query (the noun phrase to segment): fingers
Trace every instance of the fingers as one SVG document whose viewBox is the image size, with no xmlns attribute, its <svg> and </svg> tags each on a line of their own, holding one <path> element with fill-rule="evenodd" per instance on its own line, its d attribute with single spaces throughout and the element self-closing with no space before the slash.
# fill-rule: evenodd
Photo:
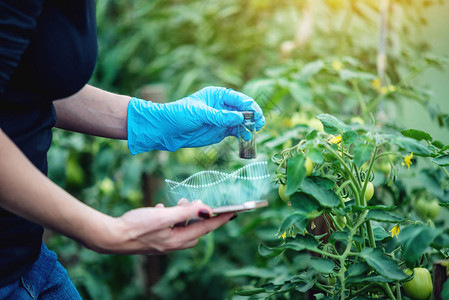
<svg viewBox="0 0 449 300">
<path fill-rule="evenodd" d="M 226 89 L 223 94 L 223 100 L 224 104 L 234 107 L 238 110 L 242 111 L 243 110 L 250 110 L 254 111 L 255 115 L 254 117 L 256 125 L 256 131 L 260 130 L 265 124 L 265 120 L 262 109 L 260 107 L 253 99 L 246 95 L 242 93 L 235 91 L 231 89 Z"/>
<path fill-rule="evenodd" d="M 195 202 L 191 205 L 176 206 L 174 207 L 166 208 L 160 211 L 160 218 L 162 222 L 161 227 L 168 227 L 175 224 L 185 222 L 192 219 L 206 218 L 212 216 L 212 209 L 208 206 L 200 202 Z"/>
<path fill-rule="evenodd" d="M 178 201 L 177 206 L 184 206 L 189 204 L 189 203 L 188 199 L 184 198 L 182 198 Z"/>
<path fill-rule="evenodd" d="M 156 208 L 164 208 L 164 205 L 162 203 L 158 203 L 155 207 Z"/>
<path fill-rule="evenodd" d="M 236 111 L 220 110 L 211 107 L 205 106 L 203 110 L 204 118 L 202 120 L 204 124 L 213 125 L 221 127 L 233 127 L 242 124 L 243 120 L 243 116 L 242 113 Z"/>
<path fill-rule="evenodd" d="M 180 236 L 183 240 L 188 241 L 194 240 L 210 232 L 227 223 L 235 214 L 233 213 L 228 213 L 209 219 L 194 223 L 185 227 L 178 227 L 174 228 L 175 234 Z"/>
</svg>

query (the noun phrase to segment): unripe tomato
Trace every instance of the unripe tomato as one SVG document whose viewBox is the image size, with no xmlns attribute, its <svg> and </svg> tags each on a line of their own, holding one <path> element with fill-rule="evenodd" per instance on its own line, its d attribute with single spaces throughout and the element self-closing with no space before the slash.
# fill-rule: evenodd
<svg viewBox="0 0 449 300">
<path fill-rule="evenodd" d="M 290 198 L 290 196 L 287 196 L 286 193 L 286 185 L 281 184 L 278 189 L 279 195 L 282 200 L 286 202 L 289 202 Z"/>
<path fill-rule="evenodd" d="M 391 166 L 390 162 L 386 161 L 387 162 L 382 162 L 382 163 L 376 166 L 376 169 L 383 173 L 387 175 L 391 172 Z"/>
<path fill-rule="evenodd" d="M 412 280 L 403 283 L 403 287 L 405 292 L 407 296 L 414 300 L 425 300 L 429 299 L 432 293 L 433 288 L 432 279 L 430 274 L 428 270 L 424 268 L 414 268 L 413 271 L 409 269 L 406 269 L 405 272 L 408 276 L 414 273 L 414 276 Z"/>
<path fill-rule="evenodd" d="M 439 215 L 440 211 L 440 206 L 438 200 L 435 200 L 435 199 L 431 201 L 430 202 L 428 205 L 428 217 L 433 220 L 434 219 Z"/>
<path fill-rule="evenodd" d="M 419 216 L 423 219 L 430 219 L 432 220 L 438 216 L 440 211 L 439 201 L 435 199 L 431 200 L 427 200 L 424 198 L 419 198 L 416 203 L 415 208 L 416 211 Z"/>
<path fill-rule="evenodd" d="M 307 156 L 305 163 L 306 172 L 306 176 L 310 176 L 313 172 L 313 164 L 312 160 L 310 160 Z"/>
<path fill-rule="evenodd" d="M 365 199 L 367 202 L 373 197 L 374 193 L 374 187 L 372 183 L 373 182 L 368 182 L 365 192 Z M 362 186 L 366 183 L 362 182 Z"/>
<path fill-rule="evenodd" d="M 347 220 L 345 216 L 338 215 L 336 218 L 336 221 L 338 225 L 339 225 L 341 229 L 344 229 L 347 223 Z"/>
<path fill-rule="evenodd" d="M 328 280 L 329 285 L 334 286 L 337 282 L 337 278 L 334 276 L 330 276 L 329 275 Z"/>
</svg>

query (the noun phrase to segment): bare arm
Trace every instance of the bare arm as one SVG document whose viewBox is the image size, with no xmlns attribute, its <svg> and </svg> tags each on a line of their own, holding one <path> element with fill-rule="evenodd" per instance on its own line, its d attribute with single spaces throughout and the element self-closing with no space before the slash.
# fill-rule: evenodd
<svg viewBox="0 0 449 300">
<path fill-rule="evenodd" d="M 201 203 L 185 206 L 181 206 L 170 208 L 142 208 L 130 211 L 118 218 L 114 218 L 97 211 L 79 201 L 52 182 L 37 169 L 31 163 L 0 128 L 0 207 L 32 221 L 60 232 L 83 243 L 88 247 L 99 252 L 131 254 L 136 253 L 160 253 L 192 247 L 196 244 L 199 237 L 226 223 L 233 214 L 228 214 L 193 224 L 186 227 L 171 227 L 171 225 L 198 217 L 200 210 L 211 214 L 211 208 Z"/>
<path fill-rule="evenodd" d="M 127 110 L 130 97 L 107 92 L 89 85 L 85 85 L 79 92 L 67 98 L 55 101 L 54 102 L 57 115 L 57 120 L 56 127 L 73 131 L 99 136 L 118 139 L 127 139 Z"/>
</svg>

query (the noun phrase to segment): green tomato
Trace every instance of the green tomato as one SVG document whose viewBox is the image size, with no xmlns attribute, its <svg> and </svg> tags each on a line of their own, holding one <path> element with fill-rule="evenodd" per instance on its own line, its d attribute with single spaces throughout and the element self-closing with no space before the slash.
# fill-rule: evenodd
<svg viewBox="0 0 449 300">
<path fill-rule="evenodd" d="M 434 200 L 431 201 L 428 206 L 428 217 L 433 220 L 434 219 L 438 216 L 440 212 L 440 208 L 439 201 L 434 199 Z"/>
<path fill-rule="evenodd" d="M 403 283 L 403 287 L 405 292 L 407 296 L 414 300 L 425 300 L 429 299 L 432 293 L 433 288 L 432 279 L 430 274 L 428 270 L 424 268 L 414 268 L 413 271 L 409 269 L 406 269 L 405 272 L 408 276 L 414 273 L 414 276 L 412 280 Z"/>
<path fill-rule="evenodd" d="M 347 223 L 347 220 L 345 216 L 338 215 L 336 218 L 336 221 L 338 225 L 339 225 L 341 229 L 344 229 Z"/>
<path fill-rule="evenodd" d="M 387 175 L 391 172 L 391 166 L 390 162 L 386 161 L 376 166 L 376 169 L 383 173 Z"/>
<path fill-rule="evenodd" d="M 310 176 L 313 172 L 313 164 L 312 160 L 307 157 L 305 163 L 306 172 L 306 176 Z"/>
<path fill-rule="evenodd" d="M 286 202 L 289 202 L 290 198 L 290 196 L 287 196 L 286 193 L 286 185 L 281 184 L 278 189 L 279 195 L 282 200 Z"/>
<path fill-rule="evenodd" d="M 416 203 L 415 208 L 417 214 L 423 219 L 429 219 L 433 220 L 434 219 L 438 216 L 440 212 L 440 208 L 438 200 L 434 199 L 429 201 L 424 198 L 419 198 Z"/>
<path fill-rule="evenodd" d="M 367 202 L 373 197 L 374 193 L 374 187 L 372 183 L 373 182 L 368 182 L 365 192 L 365 199 Z M 366 183 L 362 182 L 362 186 Z"/>
</svg>

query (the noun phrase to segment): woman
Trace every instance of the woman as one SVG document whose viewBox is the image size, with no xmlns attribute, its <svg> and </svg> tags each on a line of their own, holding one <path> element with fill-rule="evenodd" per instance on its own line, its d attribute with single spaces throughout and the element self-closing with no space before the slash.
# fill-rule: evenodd
<svg viewBox="0 0 449 300">
<path fill-rule="evenodd" d="M 86 85 L 94 69 L 97 51 L 95 12 L 94 0 L 61 1 L 55 0 L 0 0 L 0 299 L 74 299 L 81 298 L 54 253 L 46 248 L 42 241 L 43 226 L 53 229 L 81 242 L 87 247 L 101 253 L 141 254 L 155 254 L 193 247 L 201 236 L 228 222 L 234 215 L 230 213 L 211 218 L 211 208 L 198 201 L 187 206 L 185 199 L 177 207 L 169 208 L 160 206 L 132 210 L 117 218 L 103 214 L 77 200 L 47 178 L 47 152 L 51 144 L 51 131 L 53 126 L 83 133 L 118 139 L 127 139 L 130 152 L 134 154 L 155 149 L 173 151 L 183 147 L 197 147 L 219 142 L 226 136 L 235 134 L 235 128 L 244 120 L 240 110 L 255 110 L 258 130 L 265 124 L 261 108 L 250 98 L 240 93 L 223 88 L 209 87 L 183 99 L 164 105 L 111 93 Z M 177 223 L 184 222 L 189 219 L 203 220 L 185 227 L 172 227 Z"/>
</svg>

